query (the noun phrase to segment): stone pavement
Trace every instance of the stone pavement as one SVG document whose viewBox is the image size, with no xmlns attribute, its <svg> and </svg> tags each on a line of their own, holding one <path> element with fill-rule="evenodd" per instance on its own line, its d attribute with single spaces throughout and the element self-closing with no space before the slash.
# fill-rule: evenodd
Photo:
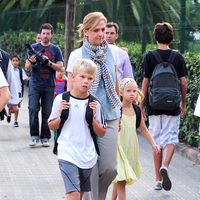
<svg viewBox="0 0 200 200">
<path fill-rule="evenodd" d="M 58 168 L 56 156 L 52 154 L 53 141 L 51 140 L 51 148 L 44 148 L 40 145 L 35 148 L 28 148 L 29 138 L 28 116 L 27 103 L 27 98 L 25 93 L 25 98 L 22 104 L 19 115 L 19 128 L 13 128 L 13 121 L 9 124 L 5 121 L 0 122 L 0 200 L 65 200 L 64 187 L 60 173 Z M 169 200 L 200 200 L 200 166 L 184 157 L 178 152 L 176 152 L 171 164 L 169 171 L 173 184 L 172 190 L 168 192 L 164 191 L 153 191 L 154 181 L 154 172 L 151 147 L 148 144 L 141 136 L 139 136 L 140 148 L 140 155 L 143 168 L 143 173 L 141 178 L 133 185 L 127 187 L 127 200 L 160 200 L 164 199 Z M 108 192 L 107 200 L 111 200 L 111 195 L 112 185 Z"/>
</svg>

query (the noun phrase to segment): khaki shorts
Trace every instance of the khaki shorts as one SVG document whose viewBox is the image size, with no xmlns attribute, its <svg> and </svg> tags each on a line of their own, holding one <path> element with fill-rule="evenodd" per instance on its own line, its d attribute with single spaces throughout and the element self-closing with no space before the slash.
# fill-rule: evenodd
<svg viewBox="0 0 200 200">
<path fill-rule="evenodd" d="M 174 145 L 178 143 L 178 139 L 180 120 L 180 115 L 176 116 L 160 115 L 151 115 L 153 116 L 149 116 L 149 130 L 151 133 L 155 141 L 161 148 L 166 148 L 164 147 L 168 144 L 174 144 Z"/>
</svg>

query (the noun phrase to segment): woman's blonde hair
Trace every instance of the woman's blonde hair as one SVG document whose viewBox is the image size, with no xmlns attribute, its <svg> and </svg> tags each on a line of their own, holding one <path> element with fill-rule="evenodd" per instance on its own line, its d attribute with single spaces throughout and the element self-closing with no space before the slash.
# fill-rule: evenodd
<svg viewBox="0 0 200 200">
<path fill-rule="evenodd" d="M 90 74 L 94 76 L 95 79 L 97 68 L 96 64 L 91 60 L 87 59 L 78 59 L 74 64 L 72 72 L 73 75 L 79 74 L 78 73 L 83 70 L 85 72 Z"/>
<path fill-rule="evenodd" d="M 78 25 L 78 29 L 79 37 L 82 39 L 84 39 L 84 30 L 93 30 L 102 20 L 106 22 L 104 23 L 107 23 L 107 18 L 102 14 L 104 13 L 98 12 L 92 12 L 88 14 L 84 17 L 83 22 L 83 23 Z"/>
<path fill-rule="evenodd" d="M 120 88 L 120 93 L 122 93 L 123 92 L 125 87 L 128 83 L 132 83 L 135 84 L 135 85 L 137 89 L 138 95 L 137 96 L 137 100 L 136 98 L 134 102 L 132 103 L 137 104 L 138 104 L 143 100 L 144 96 L 142 92 L 140 91 L 136 82 L 133 78 L 125 78 L 121 81 Z"/>
</svg>

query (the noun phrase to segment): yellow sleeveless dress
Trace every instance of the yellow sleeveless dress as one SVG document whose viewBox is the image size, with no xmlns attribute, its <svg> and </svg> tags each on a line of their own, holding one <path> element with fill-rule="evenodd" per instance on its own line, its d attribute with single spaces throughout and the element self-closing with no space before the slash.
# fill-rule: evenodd
<svg viewBox="0 0 200 200">
<path fill-rule="evenodd" d="M 122 125 L 121 130 L 118 137 L 118 141 L 117 162 L 117 175 L 113 182 L 114 183 L 118 182 L 119 181 L 126 181 L 127 184 L 132 184 L 140 177 L 142 170 L 141 164 L 139 160 L 139 147 L 137 134 L 136 129 L 136 116 L 130 116 L 122 114 Z"/>
</svg>

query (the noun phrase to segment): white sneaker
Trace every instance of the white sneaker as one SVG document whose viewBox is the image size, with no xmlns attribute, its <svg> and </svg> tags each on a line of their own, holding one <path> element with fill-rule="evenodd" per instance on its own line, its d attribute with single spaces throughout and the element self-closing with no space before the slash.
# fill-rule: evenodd
<svg viewBox="0 0 200 200">
<path fill-rule="evenodd" d="M 29 144 L 30 147 L 35 147 L 36 145 L 39 141 L 40 140 L 36 137 L 31 137 L 31 140 Z"/>
<path fill-rule="evenodd" d="M 156 183 L 154 187 L 154 190 L 162 190 L 162 182 L 160 181 L 156 181 Z"/>
<path fill-rule="evenodd" d="M 41 139 L 42 146 L 45 147 L 49 147 L 50 146 L 49 141 L 50 140 L 46 138 L 42 138 L 44 139 Z"/>
</svg>

